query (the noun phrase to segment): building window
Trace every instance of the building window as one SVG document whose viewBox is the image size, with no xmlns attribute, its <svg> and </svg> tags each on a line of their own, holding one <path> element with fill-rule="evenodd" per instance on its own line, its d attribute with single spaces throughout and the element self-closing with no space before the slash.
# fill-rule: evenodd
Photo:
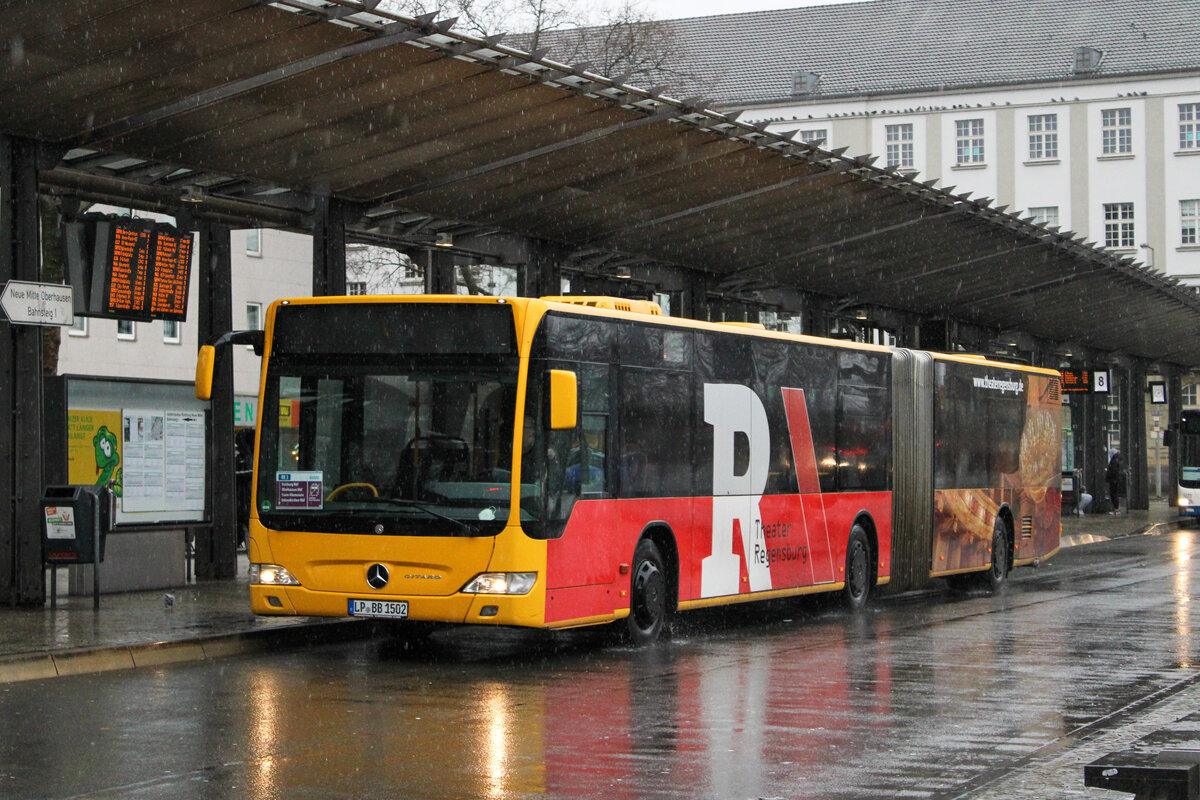
<svg viewBox="0 0 1200 800">
<path fill-rule="evenodd" d="M 117 336 L 118 340 L 127 340 L 129 341 L 136 340 L 136 322 L 129 320 L 121 319 L 117 321 Z"/>
<path fill-rule="evenodd" d="M 1194 383 L 1181 385 L 1181 403 L 1184 408 L 1194 408 L 1200 406 L 1200 384 Z"/>
<path fill-rule="evenodd" d="M 1058 147 L 1057 114 L 1044 114 L 1028 116 L 1029 132 L 1029 159 L 1058 159 Z"/>
<path fill-rule="evenodd" d="M 88 336 L 88 318 L 77 315 L 73 317 L 73 323 L 68 329 L 68 336 L 84 337 Z"/>
<path fill-rule="evenodd" d="M 1179 104 L 1179 146 L 1181 150 L 1195 150 L 1200 149 L 1200 103 Z"/>
<path fill-rule="evenodd" d="M 246 315 L 246 328 L 249 330 L 263 330 L 262 309 L 262 304 L 255 302 L 248 302 L 245 307 Z"/>
<path fill-rule="evenodd" d="M 827 129 L 812 129 L 810 130 L 801 130 L 798 135 L 800 141 L 817 146 L 828 143 L 828 133 Z"/>
<path fill-rule="evenodd" d="M 347 282 L 346 291 L 346 295 L 367 295 L 367 286 L 366 282 L 358 281 L 353 281 L 351 282 Z"/>
<path fill-rule="evenodd" d="M 914 164 L 913 127 L 912 123 L 885 125 L 886 152 L 887 166 L 892 166 L 904 168 L 912 168 Z"/>
<path fill-rule="evenodd" d="M 1033 219 L 1034 224 L 1053 226 L 1059 225 L 1059 208 L 1056 206 L 1047 206 L 1045 207 L 1029 207 L 1028 212 Z"/>
<path fill-rule="evenodd" d="M 245 250 L 248 256 L 262 257 L 261 229 L 246 229 Z"/>
<path fill-rule="evenodd" d="M 261 330 L 264 328 L 262 310 L 262 304 L 257 302 L 246 302 L 245 307 L 246 329 L 251 330 Z M 254 349 L 253 345 L 247 345 L 248 350 Z"/>
<path fill-rule="evenodd" d="M 181 322 L 174 320 L 163 320 L 163 339 L 164 343 L 177 344 L 181 343 Z"/>
<path fill-rule="evenodd" d="M 1102 149 L 1102 155 L 1119 155 L 1132 153 L 1132 132 L 1131 111 L 1128 107 L 1118 109 L 1106 109 L 1101 111 Z"/>
<path fill-rule="evenodd" d="M 1181 245 L 1195 245 L 1200 243 L 1200 236 L 1198 232 L 1200 228 L 1200 199 L 1180 200 L 1181 236 Z"/>
<path fill-rule="evenodd" d="M 961 165 L 970 164 L 980 164 L 984 162 L 984 121 L 980 119 L 956 120 L 956 152 L 957 164 Z"/>
<path fill-rule="evenodd" d="M 1130 202 L 1104 204 L 1105 246 L 1111 248 L 1135 248 L 1134 204 Z"/>
</svg>

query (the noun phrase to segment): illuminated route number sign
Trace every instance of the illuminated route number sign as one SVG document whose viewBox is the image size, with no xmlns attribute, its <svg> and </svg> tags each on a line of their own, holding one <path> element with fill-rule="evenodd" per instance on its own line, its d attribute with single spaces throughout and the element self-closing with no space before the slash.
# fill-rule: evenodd
<svg viewBox="0 0 1200 800">
<path fill-rule="evenodd" d="M 63 242 L 69 276 L 74 289 L 76 315 L 147 321 L 157 319 L 182 321 L 186 320 L 193 240 L 191 233 L 178 231 L 174 226 L 149 220 L 109 215 L 87 214 L 81 220 L 65 222 Z"/>
<path fill-rule="evenodd" d="M 1065 369 L 1060 371 L 1061 377 L 1061 392 L 1066 393 L 1103 393 L 1109 391 L 1109 374 L 1107 370 L 1084 369 Z"/>
</svg>

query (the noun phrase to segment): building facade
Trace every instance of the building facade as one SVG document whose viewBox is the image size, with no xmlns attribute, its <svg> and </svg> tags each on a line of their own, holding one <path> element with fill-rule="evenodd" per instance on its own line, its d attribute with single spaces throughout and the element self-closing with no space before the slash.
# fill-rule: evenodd
<svg viewBox="0 0 1200 800">
<path fill-rule="evenodd" d="M 1070 85 L 1013 86 L 950 94 L 905 94 L 747 108 L 744 119 L 769 121 L 772 130 L 798 130 L 797 139 L 823 142 L 822 147 L 876 155 L 884 165 L 939 180 L 941 185 L 983 197 L 1035 221 L 1074 231 L 1087 239 L 1195 286 L 1200 284 L 1200 72 L 1195 76 L 1097 81 Z"/>
<path fill-rule="evenodd" d="M 740 118 L 851 155 L 870 154 L 901 171 L 1006 207 L 1008 211 L 1059 227 L 1193 285 L 1200 285 L 1200 36 L 1194 0 L 870 0 L 860 2 L 663 21 L 674 49 L 672 66 L 642 77 L 649 85 L 661 83 L 672 96 L 703 98 L 710 107 L 740 114 Z M 567 47 L 574 34 L 566 30 L 541 36 L 550 49 Z"/>
</svg>

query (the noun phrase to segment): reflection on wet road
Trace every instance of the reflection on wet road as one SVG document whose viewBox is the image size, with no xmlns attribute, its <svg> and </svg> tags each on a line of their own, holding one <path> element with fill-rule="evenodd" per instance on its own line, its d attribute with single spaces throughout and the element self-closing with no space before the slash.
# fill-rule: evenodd
<svg viewBox="0 0 1200 800">
<path fill-rule="evenodd" d="M 1196 629 L 1191 600 L 1198 588 L 1195 531 L 1074 547 L 1036 571 L 1021 570 L 998 597 L 937 593 L 882 600 L 858 618 L 810 601 L 736 607 L 689 617 L 671 641 L 644 651 L 613 645 L 596 633 L 556 634 L 468 630 L 446 632 L 413 646 L 391 641 L 317 647 L 310 651 L 0 687 L 0 716 L 7 731 L 0 749 L 0 795 L 13 797 L 500 798 L 985 798 L 1104 797 L 1082 787 L 1082 764 L 1193 711 L 1200 696 Z"/>
</svg>

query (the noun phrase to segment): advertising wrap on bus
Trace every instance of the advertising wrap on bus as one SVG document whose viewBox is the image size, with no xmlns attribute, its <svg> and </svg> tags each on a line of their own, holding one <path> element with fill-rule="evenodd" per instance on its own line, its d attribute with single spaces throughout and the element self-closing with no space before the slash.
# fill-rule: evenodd
<svg viewBox="0 0 1200 800">
<path fill-rule="evenodd" d="M 861 607 L 882 584 L 904 589 L 940 576 L 997 587 L 1013 566 L 1040 561 L 1058 548 L 1058 376 L 1054 371 L 658 316 L 556 299 L 419 296 L 297 299 L 275 303 L 268 318 L 257 446 L 254 517 L 251 524 L 252 608 L 263 614 L 367 615 L 417 621 L 564 627 L 620 621 L 635 642 L 657 639 L 677 610 L 814 592 L 840 592 L 851 609 Z"/>
<path fill-rule="evenodd" d="M 984 367 L 939 360 L 936 369 L 935 430 L 938 434 L 935 452 L 935 505 L 933 574 L 970 571 L 986 560 L 993 546 L 994 525 L 1004 508 L 1010 509 L 1016 526 L 1011 541 L 1016 564 L 1040 558 L 1057 548 L 1061 490 L 1052 491 L 1060 471 L 1060 401 L 1056 381 L 1048 375 L 1018 373 L 991 365 Z"/>
</svg>

